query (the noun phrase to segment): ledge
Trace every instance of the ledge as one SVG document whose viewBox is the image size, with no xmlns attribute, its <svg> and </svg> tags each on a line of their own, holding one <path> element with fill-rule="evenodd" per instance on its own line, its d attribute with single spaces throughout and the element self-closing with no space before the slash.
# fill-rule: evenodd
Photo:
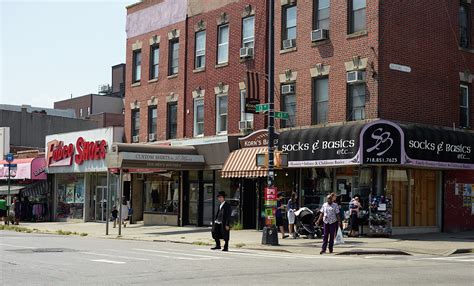
<svg viewBox="0 0 474 286">
<path fill-rule="evenodd" d="M 195 69 L 194 68 L 193 73 L 197 73 L 204 72 L 205 71 L 205 67 L 203 68 Z"/>
<path fill-rule="evenodd" d="M 297 47 L 292 47 L 294 48 L 280 50 L 280 52 L 278 53 L 283 54 L 297 51 Z"/>
<path fill-rule="evenodd" d="M 331 43 L 331 40 L 329 39 L 325 39 L 327 40 L 324 40 L 312 42 L 312 47 L 320 46 L 323 45 Z"/>
<path fill-rule="evenodd" d="M 229 62 L 225 62 L 227 63 L 216 64 L 215 67 L 216 68 L 220 68 L 225 67 L 229 65 Z"/>
<path fill-rule="evenodd" d="M 466 48 L 460 47 L 458 45 L 458 49 L 461 51 L 467 52 L 470 53 L 474 53 L 474 49 L 470 48 Z"/>
<path fill-rule="evenodd" d="M 132 83 L 131 86 L 132 87 L 137 87 L 141 85 L 141 82 L 134 82 L 136 83 Z"/>
<path fill-rule="evenodd" d="M 148 83 L 153 83 L 158 81 L 158 78 L 156 78 L 149 80 Z"/>
<path fill-rule="evenodd" d="M 178 74 L 173 74 L 175 75 L 171 75 L 167 76 L 168 79 L 172 79 L 178 77 Z"/>
<path fill-rule="evenodd" d="M 363 30 L 363 31 L 356 32 L 351 34 L 349 34 L 345 37 L 348 39 L 355 38 L 368 35 L 368 31 L 367 30 Z"/>
</svg>

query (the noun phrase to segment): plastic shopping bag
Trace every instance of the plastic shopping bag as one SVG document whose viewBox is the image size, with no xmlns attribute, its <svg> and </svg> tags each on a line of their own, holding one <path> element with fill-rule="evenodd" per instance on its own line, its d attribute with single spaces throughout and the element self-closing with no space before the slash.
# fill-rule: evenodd
<svg viewBox="0 0 474 286">
<path fill-rule="evenodd" d="M 339 226 L 338 228 L 337 235 L 336 234 L 335 243 L 336 245 L 340 244 L 344 244 L 344 242 L 342 230 Z"/>
</svg>

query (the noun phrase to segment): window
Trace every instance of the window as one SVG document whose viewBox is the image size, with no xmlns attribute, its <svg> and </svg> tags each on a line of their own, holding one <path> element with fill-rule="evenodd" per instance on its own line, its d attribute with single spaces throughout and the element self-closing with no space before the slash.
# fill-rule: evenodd
<svg viewBox="0 0 474 286">
<path fill-rule="evenodd" d="M 229 40 L 229 25 L 223 25 L 218 27 L 218 49 L 217 60 L 217 64 L 221 64 L 226 63 L 228 62 L 228 58 Z"/>
<path fill-rule="evenodd" d="M 253 121 L 253 114 L 251 113 L 247 113 L 245 112 L 246 96 L 246 90 L 242 90 L 240 91 L 241 109 L 241 121 Z"/>
<path fill-rule="evenodd" d="M 170 75 L 174 75 L 178 73 L 179 63 L 179 39 L 174 39 L 169 42 L 169 70 L 168 74 Z"/>
<path fill-rule="evenodd" d="M 361 31 L 363 31 L 367 29 L 366 24 L 366 0 L 349 0 L 349 7 L 350 5 L 349 14 L 349 34 L 355 33 Z"/>
<path fill-rule="evenodd" d="M 349 105 L 350 103 L 349 110 L 350 114 L 349 115 L 349 120 L 364 120 L 365 118 L 365 97 L 366 89 L 365 84 L 355 84 L 353 85 L 349 85 Z"/>
<path fill-rule="evenodd" d="M 204 99 L 195 99 L 194 102 L 194 136 L 202 136 L 204 133 Z"/>
<path fill-rule="evenodd" d="M 141 62 L 142 58 L 141 54 L 141 50 L 137 50 L 133 51 L 133 63 L 132 78 L 132 82 L 135 83 L 140 81 L 141 79 Z"/>
<path fill-rule="evenodd" d="M 167 108 L 167 139 L 176 139 L 177 137 L 177 103 L 175 102 L 169 102 Z"/>
<path fill-rule="evenodd" d="M 296 15 L 296 6 L 292 5 L 294 6 L 285 6 L 283 9 L 283 29 L 282 33 L 283 37 L 282 38 L 283 40 L 287 40 L 296 39 L 296 22 L 297 24 Z"/>
<path fill-rule="evenodd" d="M 228 103 L 228 99 L 227 95 L 221 95 L 223 96 L 218 96 L 216 99 L 216 129 L 217 134 L 227 133 L 227 119 L 228 107 L 227 109 Z"/>
<path fill-rule="evenodd" d="M 156 134 L 157 130 L 157 106 L 150 106 L 148 112 L 148 133 L 151 134 Z"/>
<path fill-rule="evenodd" d="M 81 107 L 80 112 L 80 116 L 82 119 L 83 115 L 83 110 Z"/>
<path fill-rule="evenodd" d="M 460 39 L 459 46 L 465 48 L 469 48 L 470 44 L 470 35 L 469 37 L 470 29 L 469 30 L 470 22 L 470 5 L 462 1 L 459 7 L 459 30 L 460 36 L 459 34 Z"/>
<path fill-rule="evenodd" d="M 201 69 L 205 67 L 205 59 L 206 39 L 206 31 L 200 31 L 195 34 L 195 69 Z"/>
<path fill-rule="evenodd" d="M 253 16 L 245 18 L 242 21 L 242 47 L 254 48 L 254 34 L 255 33 L 254 26 L 254 22 L 255 18 L 256 17 Z"/>
<path fill-rule="evenodd" d="M 328 78 L 322 78 L 313 80 L 313 109 L 312 124 L 323 124 L 328 122 Z"/>
<path fill-rule="evenodd" d="M 138 109 L 134 110 L 132 110 L 132 136 L 139 136 L 140 124 L 140 110 Z"/>
<path fill-rule="evenodd" d="M 166 172 L 166 176 L 158 176 L 150 178 L 144 182 L 144 211 L 153 213 L 178 214 L 180 181 L 180 173 L 175 171 Z"/>
<path fill-rule="evenodd" d="M 460 126 L 463 127 L 468 127 L 470 126 L 469 121 L 469 89 L 467 85 L 460 85 Z"/>
<path fill-rule="evenodd" d="M 295 93 L 291 94 L 286 94 L 281 96 L 281 110 L 285 112 L 288 112 L 289 118 L 288 120 L 280 120 L 282 128 L 293 127 L 295 126 L 296 120 L 296 97 Z"/>
<path fill-rule="evenodd" d="M 160 50 L 159 45 L 152 45 L 150 48 L 150 73 L 149 78 L 150 80 L 159 78 L 158 77 L 159 71 L 159 60 Z"/>
<path fill-rule="evenodd" d="M 324 29 L 329 30 L 330 18 L 330 0 L 314 0 L 313 5 L 313 25 L 314 29 Z"/>
<path fill-rule="evenodd" d="M 91 108 L 89 107 L 87 107 L 87 115 L 89 116 L 91 113 Z"/>
</svg>

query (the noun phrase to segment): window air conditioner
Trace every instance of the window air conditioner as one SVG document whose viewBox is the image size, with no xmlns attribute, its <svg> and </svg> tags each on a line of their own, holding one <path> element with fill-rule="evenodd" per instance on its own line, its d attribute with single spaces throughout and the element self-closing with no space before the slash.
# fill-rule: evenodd
<svg viewBox="0 0 474 286">
<path fill-rule="evenodd" d="M 285 84 L 287 85 L 282 85 L 281 90 L 281 94 L 283 95 L 287 94 L 291 94 L 295 93 L 295 85 L 293 84 Z"/>
<path fill-rule="evenodd" d="M 286 39 L 288 40 L 283 40 L 283 49 L 287 49 L 294 48 L 296 45 L 296 40 L 294 39 Z"/>
<path fill-rule="evenodd" d="M 151 142 L 156 141 L 156 134 L 154 133 L 150 133 L 148 136 L 148 141 Z"/>
<path fill-rule="evenodd" d="M 244 48 L 240 48 L 240 58 L 248 58 L 253 56 L 253 48 L 251 47 L 242 47 Z"/>
<path fill-rule="evenodd" d="M 139 141 L 139 136 L 133 136 L 132 139 L 133 144 L 134 143 L 138 143 Z"/>
<path fill-rule="evenodd" d="M 311 33 L 311 41 L 313 42 L 318 41 L 325 40 L 329 38 L 328 35 L 329 35 L 328 30 L 324 29 L 316 29 L 318 30 L 313 30 Z"/>
<path fill-rule="evenodd" d="M 347 82 L 348 84 L 352 84 L 361 83 L 365 81 L 365 72 L 363 71 L 350 71 L 348 72 L 347 73 Z"/>
</svg>

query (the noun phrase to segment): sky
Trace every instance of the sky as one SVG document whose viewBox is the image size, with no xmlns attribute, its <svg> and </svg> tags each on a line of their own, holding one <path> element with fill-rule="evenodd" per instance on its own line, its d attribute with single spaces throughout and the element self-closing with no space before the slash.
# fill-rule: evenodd
<svg viewBox="0 0 474 286">
<path fill-rule="evenodd" d="M 126 35 L 125 31 L 126 15 L 126 6 L 139 1 L 135 0 L 48 0 L 0 0 L 0 104 L 29 105 L 41 107 L 53 107 L 53 102 L 83 95 L 98 92 L 98 85 L 111 84 L 111 66 L 125 62 Z"/>
</svg>

